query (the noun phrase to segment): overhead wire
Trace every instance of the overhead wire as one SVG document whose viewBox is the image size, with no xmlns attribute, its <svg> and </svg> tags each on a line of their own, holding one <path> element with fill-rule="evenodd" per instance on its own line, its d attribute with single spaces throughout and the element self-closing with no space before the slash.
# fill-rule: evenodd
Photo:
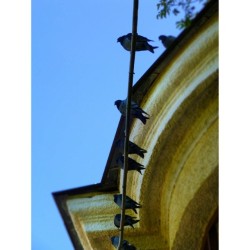
<svg viewBox="0 0 250 250">
<path fill-rule="evenodd" d="M 120 230 L 120 234 L 118 248 L 116 249 L 120 250 L 122 249 L 122 245 L 124 232 L 125 210 L 126 192 L 127 182 L 128 160 L 128 151 L 129 137 L 130 121 L 131 99 L 133 83 L 134 70 L 135 58 L 136 38 L 137 34 L 138 12 L 139 4 L 139 0 L 134 0 L 133 7 L 132 28 L 131 50 L 130 53 L 129 75 L 128 81 L 127 100 L 126 108 L 125 127 L 125 135 L 124 156 L 123 181 L 122 184 L 122 200 L 121 213 Z"/>
</svg>

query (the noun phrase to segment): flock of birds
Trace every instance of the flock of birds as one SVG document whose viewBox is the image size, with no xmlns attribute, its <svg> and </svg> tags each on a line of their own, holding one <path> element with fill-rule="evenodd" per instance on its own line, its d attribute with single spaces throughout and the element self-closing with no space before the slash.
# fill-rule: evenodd
<svg viewBox="0 0 250 250">
<path fill-rule="evenodd" d="M 148 42 L 152 42 L 154 41 L 147 38 L 137 34 L 136 37 L 136 46 L 135 50 L 138 51 L 143 51 L 147 50 L 151 52 L 152 53 L 154 53 L 154 49 L 158 48 L 157 46 L 153 46 L 148 43 Z M 131 51 L 131 47 L 132 33 L 128 33 L 127 35 L 122 36 L 117 39 L 117 42 L 120 42 L 123 48 L 128 51 Z M 167 36 L 163 35 L 160 35 L 159 38 L 161 41 L 163 45 L 166 49 L 169 48 L 176 38 L 175 36 L 170 36 L 172 35 Z"/>
<path fill-rule="evenodd" d="M 147 121 L 151 116 L 141 108 L 138 104 L 131 100 L 131 110 L 130 112 L 131 118 L 137 118 L 145 125 Z M 154 54 L 154 49 L 158 48 L 157 46 L 153 46 L 148 43 L 154 41 L 142 36 L 137 34 L 136 39 L 136 44 L 135 51 L 149 51 Z M 124 149 L 125 139 L 121 137 L 116 143 L 116 147 L 119 153 L 116 163 L 119 168 L 123 169 L 124 163 Z M 145 153 L 147 153 L 147 150 L 141 148 L 133 142 L 129 141 L 128 150 L 128 154 L 135 154 L 143 158 Z M 141 171 L 145 169 L 144 165 L 141 164 L 128 156 L 128 171 L 136 171 L 142 174 Z M 122 36 L 117 39 L 117 42 L 120 42 L 122 46 L 125 50 L 130 51 L 131 49 L 131 44 L 132 34 L 128 33 L 127 35 Z M 137 209 L 141 208 L 142 206 L 131 198 L 126 195 L 125 206 L 125 210 L 129 209 L 134 211 L 137 215 Z M 126 116 L 126 111 L 127 99 L 123 100 L 116 100 L 114 104 L 115 104 L 122 116 Z M 170 36 L 161 35 L 159 38 L 166 49 L 169 48 L 175 39 L 175 36 Z M 134 217 L 125 214 L 124 226 L 129 226 L 134 228 L 134 224 L 139 223 L 137 222 L 141 221 Z M 122 245 L 122 250 L 136 250 L 136 247 L 128 242 L 127 240 L 123 240 Z M 122 207 L 122 194 L 114 194 L 114 201 L 121 210 Z M 121 214 L 116 214 L 114 218 L 114 225 L 120 230 Z M 112 245 L 117 248 L 119 244 L 119 236 L 112 236 L 111 239 Z"/>
</svg>

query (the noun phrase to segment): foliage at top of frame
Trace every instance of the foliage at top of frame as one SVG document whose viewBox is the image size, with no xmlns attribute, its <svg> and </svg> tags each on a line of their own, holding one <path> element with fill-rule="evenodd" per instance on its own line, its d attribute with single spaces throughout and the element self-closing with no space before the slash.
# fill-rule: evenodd
<svg viewBox="0 0 250 250">
<path fill-rule="evenodd" d="M 180 13 L 184 13 L 184 18 L 176 22 L 176 27 L 180 29 L 182 29 L 186 28 L 190 25 L 192 20 L 196 15 L 199 12 L 196 12 L 196 8 L 197 4 L 205 4 L 209 1 L 205 0 L 160 0 L 157 6 L 158 13 L 156 17 L 159 19 L 167 18 L 168 15 L 172 14 L 176 16 L 180 14 Z"/>
</svg>

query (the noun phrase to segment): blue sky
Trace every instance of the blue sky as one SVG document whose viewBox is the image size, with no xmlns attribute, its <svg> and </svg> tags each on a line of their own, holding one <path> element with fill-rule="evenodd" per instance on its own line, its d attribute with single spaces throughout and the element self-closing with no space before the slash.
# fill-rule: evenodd
<svg viewBox="0 0 250 250">
<path fill-rule="evenodd" d="M 126 99 L 130 53 L 124 50 L 117 41 L 118 37 L 132 31 L 132 1 L 111 0 L 107 1 L 84 1 L 46 0 L 42 1 L 32 0 L 32 7 L 32 250 L 67 250 L 73 248 L 61 218 L 51 194 L 53 192 L 79 187 L 100 182 L 114 137 L 120 117 L 119 113 L 114 105 L 115 99 Z M 175 28 L 175 23 L 173 19 L 157 20 L 156 1 L 141 1 L 139 6 L 138 33 L 155 41 L 150 44 L 160 47 L 153 54 L 149 52 L 138 52 L 136 56 L 134 82 L 138 80 L 161 54 L 165 50 L 158 38 L 160 34 L 177 35 L 180 31 Z"/>
</svg>

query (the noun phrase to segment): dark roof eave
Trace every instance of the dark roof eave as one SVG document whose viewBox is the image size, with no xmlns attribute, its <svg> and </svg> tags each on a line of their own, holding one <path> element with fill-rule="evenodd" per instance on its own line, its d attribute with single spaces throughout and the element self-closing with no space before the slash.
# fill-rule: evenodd
<svg viewBox="0 0 250 250">
<path fill-rule="evenodd" d="M 54 199 L 58 209 L 63 219 L 64 224 L 71 240 L 75 250 L 84 250 L 77 233 L 76 231 L 67 207 L 67 200 L 78 195 L 95 193 L 95 194 L 99 192 L 101 193 L 106 192 L 108 193 L 117 191 L 117 185 L 106 185 L 103 183 L 97 183 L 99 184 L 95 184 L 82 187 L 57 192 L 53 192 L 52 195 Z"/>
</svg>

